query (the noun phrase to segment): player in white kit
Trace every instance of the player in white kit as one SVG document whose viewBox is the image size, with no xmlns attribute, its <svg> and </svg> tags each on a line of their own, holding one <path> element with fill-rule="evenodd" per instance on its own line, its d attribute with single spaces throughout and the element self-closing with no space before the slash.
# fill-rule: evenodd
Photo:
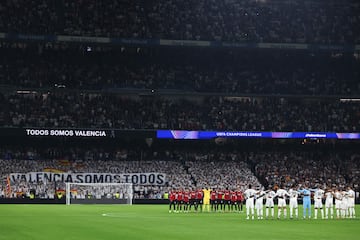
<svg viewBox="0 0 360 240">
<path fill-rule="evenodd" d="M 262 189 L 259 189 L 255 196 L 256 198 L 255 202 L 255 206 L 256 212 L 258 219 L 263 219 L 264 217 L 264 212 L 263 214 L 264 208 L 264 197 L 267 192 Z"/>
<path fill-rule="evenodd" d="M 342 218 L 347 218 L 348 216 L 348 193 L 345 189 L 341 192 L 342 196 L 341 209 L 341 214 Z"/>
<path fill-rule="evenodd" d="M 349 217 L 349 194 L 345 187 L 344 189 L 345 190 L 341 192 L 343 196 L 343 199 L 341 203 L 341 214 L 343 218 L 345 218 Z"/>
<path fill-rule="evenodd" d="M 348 186 L 347 188 L 348 204 L 347 202 L 348 206 L 349 214 L 349 218 L 354 218 L 356 217 L 355 212 L 355 191 L 350 188 L 352 187 Z"/>
<path fill-rule="evenodd" d="M 276 193 L 272 190 L 270 189 L 265 196 L 266 202 L 265 201 L 266 213 L 266 218 L 268 218 L 269 214 L 269 208 L 271 208 L 271 217 L 274 218 L 274 198 L 276 195 Z"/>
<path fill-rule="evenodd" d="M 246 200 L 246 210 L 247 218 L 245 219 L 250 219 L 250 215 L 251 213 L 251 218 L 254 219 L 254 199 L 257 192 L 256 190 L 252 189 L 251 183 L 250 185 L 249 183 L 249 187 L 246 191 L 245 189 L 244 195 Z"/>
<path fill-rule="evenodd" d="M 259 189 L 257 193 L 256 194 L 255 207 L 257 215 L 258 220 L 259 219 L 263 219 L 263 200 L 266 193 L 265 191 Z"/>
<path fill-rule="evenodd" d="M 336 215 L 338 219 L 341 218 L 341 210 L 343 197 L 342 193 L 338 190 L 335 190 L 334 194 L 333 195 L 335 198 L 335 203 Z"/>
<path fill-rule="evenodd" d="M 330 210 L 330 215 L 331 219 L 333 219 L 334 213 L 334 203 L 333 205 L 334 197 L 334 193 L 329 187 L 325 192 L 325 218 L 327 219 L 330 217 L 328 216 Z"/>
<path fill-rule="evenodd" d="M 318 214 L 318 210 L 319 208 L 321 212 L 321 216 L 323 220 L 324 218 L 324 211 L 323 207 L 322 200 L 324 197 L 324 195 L 325 191 L 319 188 L 317 188 L 314 193 L 314 210 L 315 208 L 314 215 L 314 219 L 317 219 Z"/>
<path fill-rule="evenodd" d="M 290 196 L 286 190 L 281 187 L 277 190 L 276 195 L 277 199 L 278 197 L 278 219 L 280 219 L 281 215 L 281 210 L 283 210 L 283 215 L 285 219 L 287 217 L 286 202 L 286 196 Z"/>
<path fill-rule="evenodd" d="M 300 193 L 296 190 L 296 189 L 293 188 L 289 189 L 290 201 L 289 199 L 290 215 L 291 220 L 293 217 L 293 212 L 295 212 L 295 217 L 298 218 L 298 197 Z"/>
</svg>

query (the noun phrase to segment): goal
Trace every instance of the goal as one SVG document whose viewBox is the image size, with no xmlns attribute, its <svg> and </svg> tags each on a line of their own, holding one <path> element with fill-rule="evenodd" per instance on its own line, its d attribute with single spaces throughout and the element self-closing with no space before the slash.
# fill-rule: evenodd
<svg viewBox="0 0 360 240">
<path fill-rule="evenodd" d="M 66 205 L 75 204 L 128 204 L 132 205 L 133 193 L 133 185 L 130 183 L 72 183 L 66 182 Z"/>
</svg>

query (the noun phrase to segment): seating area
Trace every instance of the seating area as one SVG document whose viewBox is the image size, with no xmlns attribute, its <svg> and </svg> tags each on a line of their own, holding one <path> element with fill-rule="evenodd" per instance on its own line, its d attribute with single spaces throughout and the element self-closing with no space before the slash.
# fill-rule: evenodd
<svg viewBox="0 0 360 240">
<path fill-rule="evenodd" d="M 250 0 L 241 1 L 235 0 L 199 0 L 121 1 L 108 0 L 88 1 L 78 1 L 64 0 L 56 1 L 35 0 L 31 1 L 5 1 L 0 4 L 0 32 L 31 34 L 47 34 L 112 37 L 135 38 L 151 38 L 224 41 L 235 42 L 288 42 L 301 43 L 305 42 L 314 43 L 360 43 L 360 33 L 359 28 L 360 18 L 358 14 L 360 6 L 358 1 L 354 0 L 339 1 L 331 0 L 284 1 Z"/>
<path fill-rule="evenodd" d="M 255 187 L 274 187 L 280 184 L 284 184 L 289 187 L 294 184 L 300 184 L 309 183 L 313 185 L 342 187 L 351 184 L 357 191 L 359 190 L 358 179 L 354 170 L 358 169 L 357 162 L 358 154 L 340 154 L 336 155 L 313 152 L 298 152 L 294 153 L 274 152 L 242 152 L 234 151 L 230 152 L 200 151 L 191 151 L 187 152 L 175 151 L 154 152 L 150 154 L 141 153 L 128 155 L 131 151 L 124 149 L 117 152 L 99 152 L 92 154 L 91 150 L 78 151 L 78 155 L 73 158 L 46 159 L 41 156 L 40 151 L 31 155 L 32 159 L 19 159 L 12 155 L 10 150 L 2 150 L 3 157 L 0 161 L 0 176 L 5 177 L 12 173 L 20 173 L 52 171 L 71 173 L 116 173 L 120 174 L 131 173 L 160 173 L 165 174 L 165 183 L 161 185 L 150 185 L 134 184 L 134 199 L 162 199 L 165 193 L 173 189 L 196 189 L 208 187 L 212 189 L 238 189 L 245 190 L 250 183 Z M 65 185 L 62 181 L 52 182 L 43 181 L 39 182 L 28 182 L 23 179 L 15 180 L 11 179 L 12 197 L 22 197 L 31 190 L 35 190 L 39 198 L 53 198 L 56 190 L 65 189 Z M 0 196 L 5 197 L 5 181 L 1 181 Z M 104 160 L 98 160 L 99 155 L 107 155 L 110 159 Z M 29 149 L 23 156 L 30 153 Z M 49 151 L 43 148 L 44 152 Z"/>
</svg>

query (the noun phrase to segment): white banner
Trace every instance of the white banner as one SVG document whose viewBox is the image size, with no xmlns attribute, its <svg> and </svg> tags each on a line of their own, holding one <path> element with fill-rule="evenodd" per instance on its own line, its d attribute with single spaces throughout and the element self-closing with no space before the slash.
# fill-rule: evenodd
<svg viewBox="0 0 360 240">
<path fill-rule="evenodd" d="M 63 182 L 86 183 L 131 183 L 135 185 L 164 185 L 165 183 L 166 174 L 160 173 L 124 173 L 120 174 L 104 173 L 63 173 L 41 172 L 31 172 L 27 173 L 10 173 L 10 180 L 13 182 L 21 181 L 30 182 L 50 182 L 59 181 Z"/>
</svg>

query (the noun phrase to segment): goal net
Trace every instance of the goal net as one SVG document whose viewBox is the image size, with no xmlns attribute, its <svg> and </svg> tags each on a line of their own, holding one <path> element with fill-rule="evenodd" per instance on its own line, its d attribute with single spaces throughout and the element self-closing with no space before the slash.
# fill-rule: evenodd
<svg viewBox="0 0 360 240">
<path fill-rule="evenodd" d="M 128 204 L 132 205 L 133 193 L 133 185 L 130 183 L 66 183 L 66 205 L 75 204 Z"/>
</svg>

